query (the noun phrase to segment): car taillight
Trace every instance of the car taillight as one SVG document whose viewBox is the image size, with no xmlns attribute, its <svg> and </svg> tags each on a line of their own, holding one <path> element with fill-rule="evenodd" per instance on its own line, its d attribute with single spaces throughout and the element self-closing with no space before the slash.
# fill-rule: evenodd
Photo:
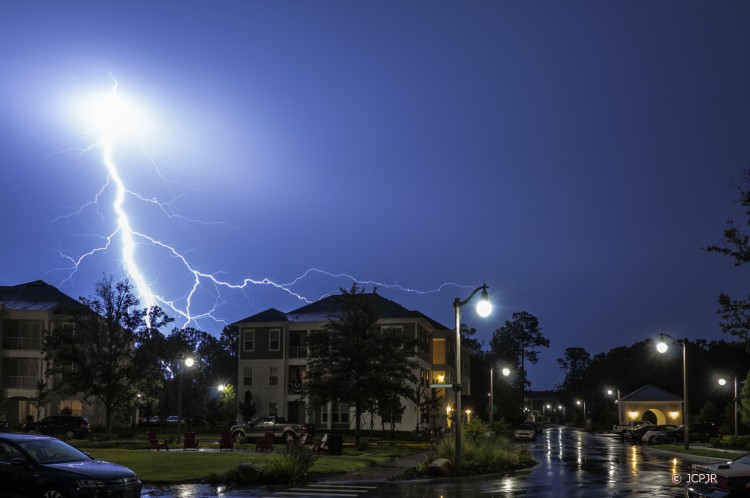
<svg viewBox="0 0 750 498">
<path fill-rule="evenodd" d="M 730 488 L 728 479 L 722 476 L 717 476 L 715 485 L 714 483 L 712 487 L 719 490 L 728 491 L 729 491 Z"/>
</svg>

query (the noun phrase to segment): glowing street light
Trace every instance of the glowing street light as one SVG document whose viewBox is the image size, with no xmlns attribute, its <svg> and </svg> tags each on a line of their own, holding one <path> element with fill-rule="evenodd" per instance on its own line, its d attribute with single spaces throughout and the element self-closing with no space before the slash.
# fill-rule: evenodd
<svg viewBox="0 0 750 498">
<path fill-rule="evenodd" d="M 490 391 L 489 395 L 490 397 L 489 416 L 489 420 L 490 426 L 492 425 L 494 412 L 493 413 L 494 405 L 494 365 L 490 370 Z M 501 370 L 502 375 L 506 377 L 510 376 L 510 369 L 504 366 Z"/>
<path fill-rule="evenodd" d="M 734 400 L 733 398 L 734 406 L 734 433 L 735 439 L 738 435 L 738 407 L 737 384 L 737 378 L 735 375 L 733 379 L 734 389 Z M 726 385 L 727 380 L 723 378 L 718 379 L 718 383 L 722 386 Z"/>
<path fill-rule="evenodd" d="M 177 399 L 178 408 L 177 441 L 179 442 L 181 438 L 182 420 L 182 402 L 183 380 L 183 363 L 186 368 L 191 368 L 194 364 L 194 359 L 189 356 L 180 361 L 178 364 L 179 371 L 178 372 L 179 379 L 178 380 L 178 401 Z"/>
<path fill-rule="evenodd" d="M 455 418 L 455 465 L 457 469 L 461 458 L 461 383 L 462 378 L 461 365 L 461 338 L 460 334 L 461 318 L 461 307 L 467 304 L 481 290 L 480 300 L 476 307 L 477 314 L 481 317 L 487 317 L 491 313 L 492 309 L 487 290 L 486 284 L 479 287 L 472 292 L 468 298 L 462 301 L 458 298 L 454 299 L 455 319 L 456 355 L 456 380 L 453 386 L 455 393 L 455 408 L 457 416 Z"/>
<path fill-rule="evenodd" d="M 665 339 L 669 339 L 673 342 L 682 345 L 683 361 L 683 415 L 684 437 L 684 448 L 689 450 L 689 433 L 688 410 L 688 393 L 687 374 L 686 351 L 686 344 L 684 340 L 680 341 L 675 339 L 667 334 L 663 333 L 659 335 L 659 340 L 656 345 L 656 348 L 659 353 L 665 353 L 668 349 L 668 345 Z"/>
</svg>

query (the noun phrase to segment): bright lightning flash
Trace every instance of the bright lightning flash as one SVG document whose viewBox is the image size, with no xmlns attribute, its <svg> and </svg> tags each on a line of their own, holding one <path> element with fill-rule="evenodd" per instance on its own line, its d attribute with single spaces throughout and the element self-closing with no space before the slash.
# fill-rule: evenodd
<svg viewBox="0 0 750 498">
<path fill-rule="evenodd" d="M 432 290 L 421 291 L 399 285 L 360 280 L 348 274 L 334 274 L 313 267 L 288 283 L 277 283 L 267 278 L 259 280 L 245 278 L 235 282 L 224 281 L 213 274 L 200 271 L 192 265 L 184 254 L 171 245 L 160 240 L 156 237 L 134 227 L 134 211 L 128 209 L 128 201 L 155 204 L 166 216 L 197 223 L 206 223 L 195 220 L 191 220 L 172 214 L 169 204 L 138 194 L 128 188 L 115 159 L 116 145 L 122 145 L 132 139 L 136 139 L 142 150 L 158 171 L 158 167 L 144 147 L 142 138 L 148 123 L 148 115 L 131 100 L 119 94 L 117 81 L 113 78 L 111 91 L 87 102 L 83 107 L 82 116 L 91 132 L 98 138 L 97 142 L 85 148 L 83 152 L 101 148 L 103 162 L 109 178 L 97 194 L 95 199 L 67 216 L 79 214 L 89 205 L 97 206 L 105 190 L 113 187 L 114 193 L 112 204 L 115 220 L 114 229 L 107 235 L 98 237 L 103 241 L 101 245 L 77 257 L 61 254 L 72 264 L 68 269 L 70 279 L 84 261 L 95 254 L 108 251 L 112 245 L 118 246 L 121 253 L 124 270 L 134 284 L 144 307 L 158 305 L 180 316 L 183 320 L 183 327 L 207 319 L 220 323 L 225 322 L 214 315 L 217 307 L 221 302 L 219 289 L 243 290 L 252 285 L 272 286 L 305 302 L 311 302 L 308 298 L 292 290 L 293 286 L 314 273 L 335 279 L 344 278 L 357 282 L 412 293 L 427 294 L 440 292 L 446 286 L 466 288 L 471 287 L 452 283 L 445 283 Z M 139 263 L 139 246 L 149 245 L 163 251 L 185 269 L 189 283 L 182 297 L 169 298 L 154 291 Z M 197 312 L 193 310 L 196 293 L 206 286 L 213 289 L 215 304 L 207 311 Z"/>
</svg>

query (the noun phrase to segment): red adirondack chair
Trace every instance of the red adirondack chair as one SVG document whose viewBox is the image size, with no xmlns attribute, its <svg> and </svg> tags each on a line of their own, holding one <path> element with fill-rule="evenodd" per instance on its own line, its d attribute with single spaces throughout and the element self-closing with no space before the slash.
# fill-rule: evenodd
<svg viewBox="0 0 750 498">
<path fill-rule="evenodd" d="M 221 438 L 219 441 L 219 450 L 228 449 L 233 452 L 233 447 L 234 441 L 230 432 L 226 432 L 221 434 Z"/>
<path fill-rule="evenodd" d="M 199 440 L 196 439 L 194 432 L 186 432 L 183 439 L 184 445 L 184 451 L 191 449 L 198 451 L 199 444 Z"/>
<path fill-rule="evenodd" d="M 267 450 L 271 451 L 274 437 L 274 432 L 266 432 L 263 438 L 256 441 L 256 445 L 255 449 L 256 451 L 263 450 Z"/>
<path fill-rule="evenodd" d="M 154 450 L 159 451 L 162 449 L 169 452 L 169 447 L 166 441 L 160 443 L 155 432 L 148 432 L 147 435 L 149 443 L 149 450 Z"/>
</svg>

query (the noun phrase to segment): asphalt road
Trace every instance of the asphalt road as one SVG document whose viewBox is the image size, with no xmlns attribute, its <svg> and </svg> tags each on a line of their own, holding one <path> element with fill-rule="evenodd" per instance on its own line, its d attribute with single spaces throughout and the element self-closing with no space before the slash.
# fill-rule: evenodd
<svg viewBox="0 0 750 498">
<path fill-rule="evenodd" d="M 306 496 L 315 497 L 384 497 L 434 498 L 507 497 L 612 497 L 649 496 L 655 498 L 684 496 L 684 488 L 673 481 L 683 478 L 689 470 L 689 464 L 673 456 L 648 451 L 641 447 L 624 443 L 618 438 L 586 433 L 572 429 L 555 427 L 545 430 L 534 442 L 522 443 L 539 463 L 535 468 L 508 476 L 499 475 L 470 478 L 387 482 L 347 482 L 325 483 L 295 488 L 270 488 L 228 491 L 202 486 L 190 485 L 168 488 L 146 490 L 145 496 L 176 497 L 184 498 L 273 496 L 277 498 Z"/>
</svg>

